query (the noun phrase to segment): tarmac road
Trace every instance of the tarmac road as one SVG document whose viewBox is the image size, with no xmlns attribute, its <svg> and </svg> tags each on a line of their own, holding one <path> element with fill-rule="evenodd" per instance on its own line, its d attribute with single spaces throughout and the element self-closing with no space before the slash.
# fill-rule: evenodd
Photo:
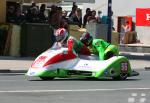
<svg viewBox="0 0 150 103">
<path fill-rule="evenodd" d="M 124 81 L 102 80 L 96 80 L 74 79 L 58 79 L 51 81 L 42 81 L 38 78 L 29 78 L 19 74 L 20 73 L 25 73 L 28 69 L 34 59 L 35 58 L 28 58 L 6 57 L 0 57 L 0 97 L 1 103 L 98 103 L 96 102 L 105 103 L 150 103 L 150 73 L 149 69 L 145 70 L 145 67 L 150 67 L 150 56 L 144 55 L 126 55 L 129 59 L 131 63 L 132 68 L 140 72 L 140 75 L 137 77 L 128 78 L 128 79 Z"/>
<path fill-rule="evenodd" d="M 42 81 L 38 78 L 30 78 L 26 77 L 23 75 L 14 74 L 12 73 L 8 74 L 6 73 L 0 74 L 0 102 L 3 103 L 99 103 L 150 103 L 150 71 L 138 70 L 139 73 L 140 71 L 140 75 L 136 77 L 131 77 L 124 81 L 104 80 L 105 79 L 99 80 L 95 80 L 75 79 L 60 79 L 56 78 L 55 80 L 49 81 Z"/>
</svg>

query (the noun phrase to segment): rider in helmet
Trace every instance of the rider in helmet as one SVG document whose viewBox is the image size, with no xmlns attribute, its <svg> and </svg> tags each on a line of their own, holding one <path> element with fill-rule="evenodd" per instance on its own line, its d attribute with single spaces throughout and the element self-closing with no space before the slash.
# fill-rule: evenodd
<svg viewBox="0 0 150 103">
<path fill-rule="evenodd" d="M 92 44 L 93 38 L 88 32 L 84 32 L 86 33 L 83 33 L 80 39 L 81 42 L 87 46 L 90 46 Z"/>
<path fill-rule="evenodd" d="M 55 34 L 56 42 L 58 42 L 63 46 L 67 46 L 68 48 L 68 52 L 79 54 L 86 55 L 90 55 L 90 51 L 89 50 L 82 42 L 78 40 L 74 37 L 70 36 L 69 35 L 68 31 L 64 28 L 60 28 L 56 30 Z"/>
<path fill-rule="evenodd" d="M 86 32 L 84 33 L 83 33 L 80 39 L 80 41 L 84 44 L 90 49 L 93 54 L 95 54 L 99 55 L 99 59 L 101 60 L 105 60 L 110 58 L 111 57 L 115 55 L 118 55 L 119 51 L 117 47 L 118 46 L 112 45 L 109 43 L 108 43 L 102 39 L 93 39 L 93 37 L 89 34 L 91 33 Z"/>
<path fill-rule="evenodd" d="M 68 31 L 67 30 L 63 28 L 60 28 L 56 30 L 55 35 L 56 42 L 59 42 L 63 44 L 65 43 L 69 36 Z"/>
</svg>

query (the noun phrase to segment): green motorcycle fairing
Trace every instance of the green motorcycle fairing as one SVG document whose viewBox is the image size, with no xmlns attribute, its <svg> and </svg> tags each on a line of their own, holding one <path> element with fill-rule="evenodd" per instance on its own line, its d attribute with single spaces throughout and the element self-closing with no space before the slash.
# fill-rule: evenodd
<svg viewBox="0 0 150 103">
<path fill-rule="evenodd" d="M 119 53 L 118 47 L 109 43 L 108 43 L 105 41 L 101 39 L 94 39 L 92 43 L 92 45 L 90 49 L 93 54 L 99 55 L 99 59 L 101 60 L 105 60 L 106 58 L 107 53 L 110 52 L 114 55 L 116 55 L 116 57 Z"/>
</svg>

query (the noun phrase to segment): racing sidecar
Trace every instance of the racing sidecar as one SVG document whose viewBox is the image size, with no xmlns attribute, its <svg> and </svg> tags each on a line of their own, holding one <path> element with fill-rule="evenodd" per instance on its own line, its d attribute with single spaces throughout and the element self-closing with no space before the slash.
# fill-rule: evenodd
<svg viewBox="0 0 150 103">
<path fill-rule="evenodd" d="M 85 55 L 76 56 L 73 54 L 68 53 L 68 49 L 64 47 L 57 46 L 53 46 L 53 47 L 44 52 L 35 59 L 26 74 L 28 76 L 34 76 L 39 77 L 43 80 L 51 80 L 55 78 L 55 77 L 62 78 L 70 78 L 74 77 L 79 78 L 98 78 L 96 79 L 103 78 L 110 78 L 120 80 L 124 80 L 128 77 L 135 76 L 139 75 L 139 73 L 132 70 L 130 64 L 129 60 L 126 57 L 122 56 L 114 56 L 107 60 L 100 60 L 97 58 L 99 57 L 94 55 L 90 56 L 83 56 Z"/>
</svg>

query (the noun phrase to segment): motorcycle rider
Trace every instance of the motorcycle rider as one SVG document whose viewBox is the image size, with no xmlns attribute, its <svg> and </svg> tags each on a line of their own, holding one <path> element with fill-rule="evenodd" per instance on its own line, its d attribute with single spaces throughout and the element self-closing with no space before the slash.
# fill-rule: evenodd
<svg viewBox="0 0 150 103">
<path fill-rule="evenodd" d="M 91 33 L 86 32 L 84 33 L 83 33 L 80 39 L 80 41 L 84 44 L 90 49 L 91 53 L 98 55 L 100 60 L 105 60 L 110 58 L 111 57 L 115 55 L 118 55 L 119 53 L 119 51 L 117 47 L 118 46 L 112 45 L 111 44 L 107 42 L 102 39 L 93 39 L 93 37 L 89 34 Z"/>
<path fill-rule="evenodd" d="M 56 30 L 55 34 L 54 34 L 56 39 L 56 43 L 60 43 L 62 45 L 60 46 L 68 47 L 68 52 L 67 50 L 68 53 L 67 54 L 71 56 L 73 56 L 73 58 L 77 56 L 79 54 L 86 55 L 90 55 L 90 51 L 89 50 L 82 42 L 78 40 L 74 37 L 73 36 L 69 36 L 69 35 L 68 31 L 64 28 L 60 28 Z"/>
</svg>

